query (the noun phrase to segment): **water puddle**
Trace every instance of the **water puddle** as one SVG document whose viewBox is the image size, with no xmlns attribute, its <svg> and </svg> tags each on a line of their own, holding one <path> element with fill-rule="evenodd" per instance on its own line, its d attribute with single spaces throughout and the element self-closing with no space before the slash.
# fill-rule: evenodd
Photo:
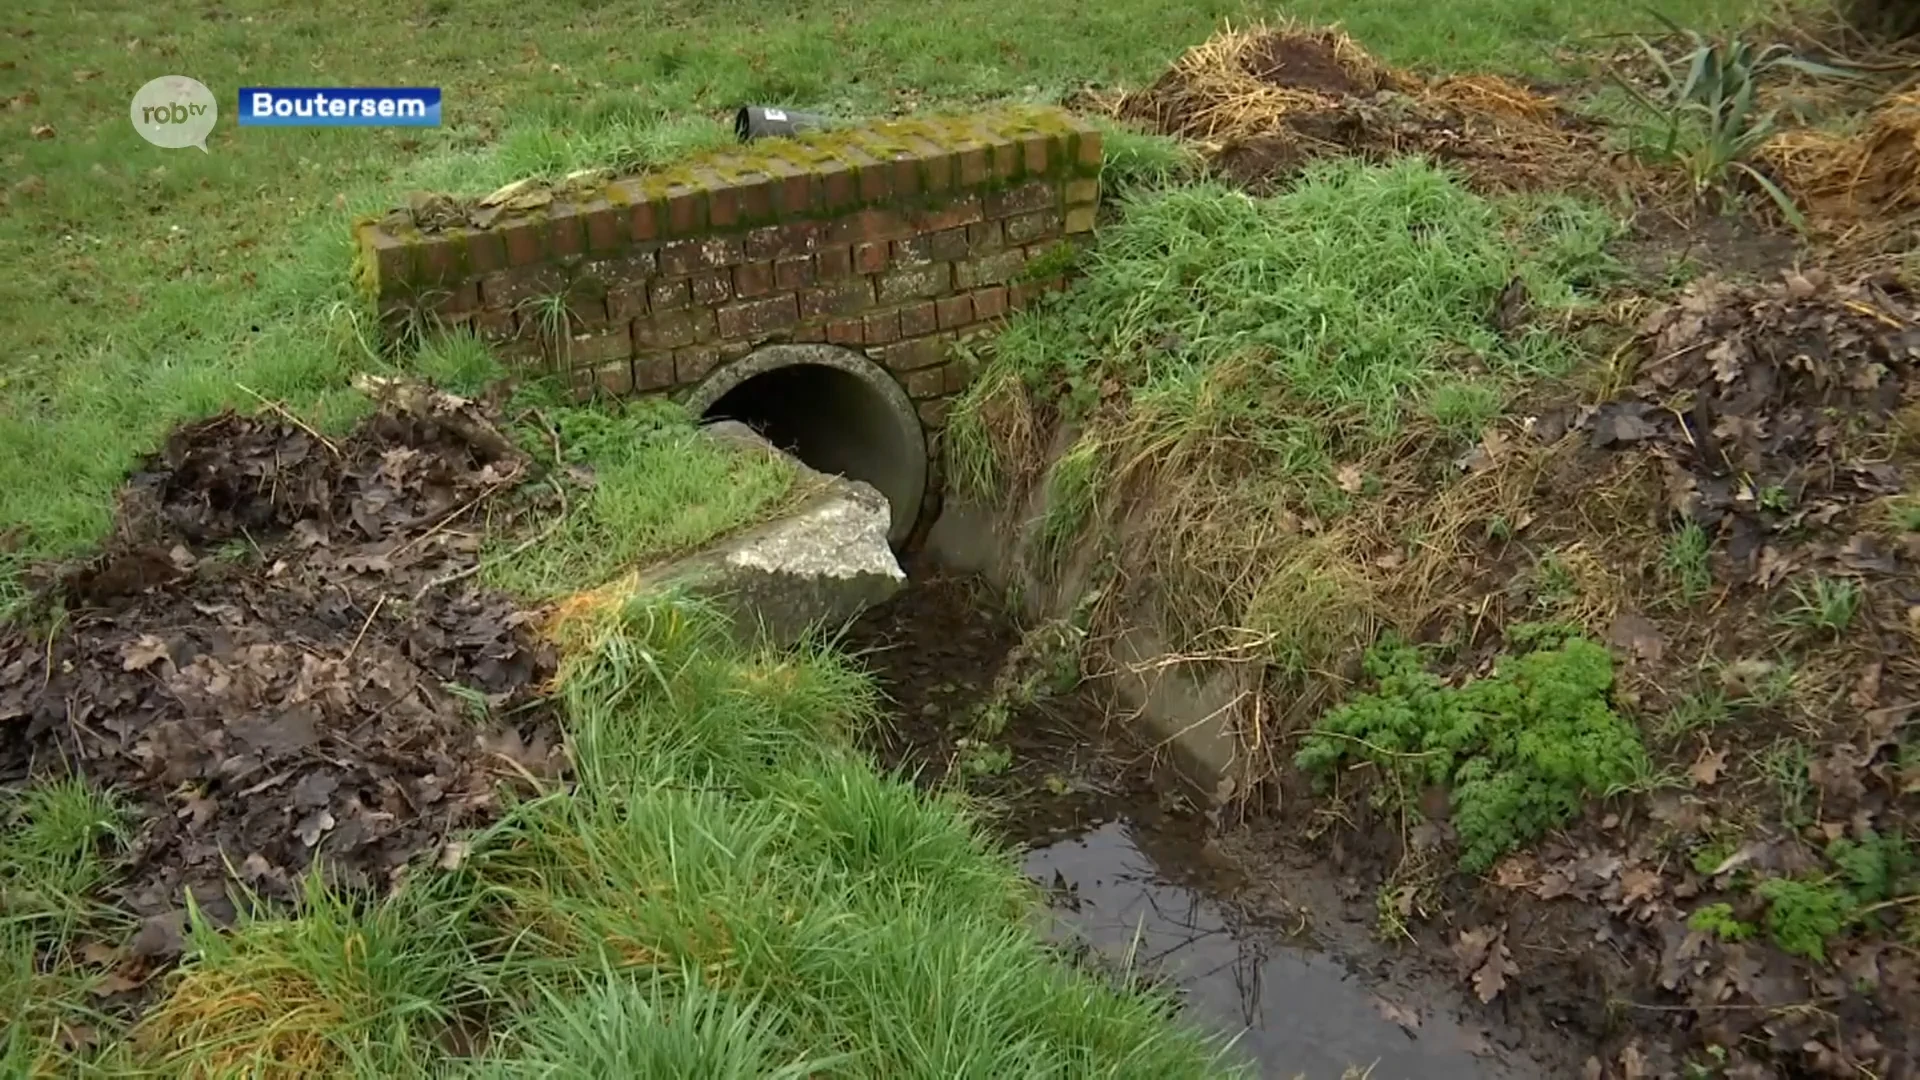
<svg viewBox="0 0 1920 1080">
<path fill-rule="evenodd" d="M 1278 942 L 1279 933 L 1245 925 L 1226 904 L 1205 889 L 1179 881 L 1146 852 L 1157 840 L 1150 830 L 1116 820 L 1074 838 L 1031 849 L 1024 862 L 1027 875 L 1055 893 L 1054 940 L 1087 945 L 1110 961 L 1130 961 L 1132 972 L 1154 977 L 1181 994 L 1195 1020 L 1237 1038 L 1239 1052 L 1258 1063 L 1262 1076 L 1338 1080 L 1346 1074 L 1374 1080 L 1446 1080 L 1489 1077 L 1514 1078 L 1542 1076 L 1546 1073 L 1497 1057 L 1486 1035 L 1446 1015 L 1437 1003 L 1412 1000 L 1404 988 L 1376 989 L 1339 959 L 1321 950 Z"/>
</svg>

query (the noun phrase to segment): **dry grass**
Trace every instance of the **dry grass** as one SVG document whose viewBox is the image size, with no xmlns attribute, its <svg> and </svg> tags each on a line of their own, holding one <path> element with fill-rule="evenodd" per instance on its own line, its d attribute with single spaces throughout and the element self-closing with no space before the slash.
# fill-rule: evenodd
<svg viewBox="0 0 1920 1080">
<path fill-rule="evenodd" d="M 1365 92 L 1404 85 L 1410 80 L 1376 63 L 1353 39 L 1337 29 L 1286 24 L 1275 27 L 1258 24 L 1240 30 L 1229 27 L 1181 55 L 1153 87 L 1122 99 L 1122 114 L 1152 121 L 1161 132 L 1208 140 L 1251 137 L 1282 131 L 1289 116 L 1334 108 L 1349 95 L 1335 90 L 1282 85 L 1260 74 L 1262 62 L 1275 53 L 1290 53 L 1327 59 L 1355 86 Z"/>
<path fill-rule="evenodd" d="M 142 1019 L 134 1033 L 135 1044 L 144 1056 L 172 1074 L 197 1080 L 244 1075 L 263 1078 L 340 1076 L 347 1072 L 347 1059 L 330 1036 L 347 1026 L 348 1012 L 324 994 L 312 978 L 292 966 L 252 969 L 192 968 L 176 981 L 165 999 Z"/>
<path fill-rule="evenodd" d="M 1845 135 L 1808 128 L 1785 132 L 1768 141 L 1760 151 L 1812 225 L 1843 249 L 1859 251 L 1882 249 L 1895 242 L 1907 242 L 1920 218 L 1920 91 L 1909 91 L 1886 99 L 1872 113 L 1863 131 Z"/>
</svg>

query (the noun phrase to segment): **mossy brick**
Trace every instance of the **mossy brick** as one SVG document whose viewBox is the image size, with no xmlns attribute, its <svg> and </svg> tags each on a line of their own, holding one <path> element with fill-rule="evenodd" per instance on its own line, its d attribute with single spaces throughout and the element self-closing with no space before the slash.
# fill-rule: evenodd
<svg viewBox="0 0 1920 1080">
<path fill-rule="evenodd" d="M 905 372 L 901 380 L 910 398 L 917 401 L 936 397 L 944 393 L 944 387 L 946 379 L 943 369 L 946 365 L 935 365 Z"/>
<path fill-rule="evenodd" d="M 974 315 L 970 296 L 962 295 L 940 298 L 936 303 L 936 324 L 938 329 L 945 330 L 962 326 L 973 321 Z"/>
<path fill-rule="evenodd" d="M 568 284 L 565 274 L 556 266 L 543 264 L 519 267 L 486 275 L 480 278 L 481 302 L 487 308 L 511 308 L 542 298 L 562 295 Z"/>
<path fill-rule="evenodd" d="M 931 232 L 967 226 L 980 221 L 985 217 L 985 203 L 978 194 L 967 194 L 909 211 L 907 216 L 912 227 L 918 232 Z"/>
<path fill-rule="evenodd" d="M 899 339 L 899 320 L 897 312 L 890 311 L 870 314 L 863 318 L 863 339 L 868 346 L 886 345 Z"/>
<path fill-rule="evenodd" d="M 925 368 L 940 364 L 947 359 L 950 340 L 938 335 L 928 334 L 907 339 L 889 346 L 882 351 L 882 363 L 888 370 L 903 373 Z"/>
<path fill-rule="evenodd" d="M 1096 173 L 1103 161 L 1103 147 L 1101 131 L 1088 126 L 1079 129 L 1071 140 L 1075 151 L 1075 162 L 1082 171 L 1091 171 Z"/>
<path fill-rule="evenodd" d="M 743 257 L 750 260 L 765 260 L 808 255 L 818 250 L 827 227 L 825 222 L 810 220 L 788 222 L 752 229 L 742 236 Z"/>
<path fill-rule="evenodd" d="M 924 266 L 897 268 L 876 277 L 876 294 L 878 302 L 884 304 L 900 303 L 908 300 L 931 298 L 947 291 L 952 286 L 952 266 L 946 263 L 936 263 Z"/>
<path fill-rule="evenodd" d="M 887 159 L 893 198 L 898 199 L 910 199 L 920 196 L 924 190 L 924 163 L 916 154 L 900 150 Z"/>
<path fill-rule="evenodd" d="M 707 193 L 708 213 L 708 227 L 716 229 L 731 229 L 740 224 L 742 217 L 741 190 L 711 170 L 698 170 L 695 179 Z"/>
<path fill-rule="evenodd" d="M 1096 212 L 1093 206 L 1076 206 L 1068 210 L 1064 218 L 1063 231 L 1068 234 L 1083 234 L 1092 232 L 1096 223 Z"/>
<path fill-rule="evenodd" d="M 696 307 L 688 310 L 693 322 L 695 343 L 714 342 L 721 337 L 714 310 Z"/>
<path fill-rule="evenodd" d="M 691 295 L 695 306 L 711 306 L 728 300 L 732 294 L 732 272 L 728 269 L 720 269 L 693 274 L 689 280 Z"/>
<path fill-rule="evenodd" d="M 649 287 L 648 302 L 650 310 L 655 313 L 686 308 L 691 304 L 691 291 L 689 279 L 684 278 L 660 278 L 651 282 Z"/>
<path fill-rule="evenodd" d="M 827 224 L 822 240 L 826 244 L 854 244 L 866 242 L 885 242 L 912 236 L 916 227 L 899 210 L 883 207 L 871 207 L 841 216 Z"/>
<path fill-rule="evenodd" d="M 687 237 L 703 231 L 707 226 L 707 197 L 705 191 L 689 185 L 676 185 L 668 189 L 665 198 L 665 235 L 676 237 Z"/>
<path fill-rule="evenodd" d="M 658 392 L 673 387 L 677 381 L 675 355 L 673 350 L 658 350 L 638 353 L 632 362 L 634 391 L 638 393 Z"/>
<path fill-rule="evenodd" d="M 773 263 L 774 273 L 774 286 L 783 290 L 795 290 L 815 284 L 816 280 L 815 260 L 807 255 L 778 259 Z"/>
<path fill-rule="evenodd" d="M 450 319 L 477 311 L 481 306 L 478 282 L 470 279 L 450 286 L 430 287 L 422 291 L 417 302 L 418 307 L 443 319 Z"/>
<path fill-rule="evenodd" d="M 770 221 L 776 217 L 775 196 L 775 183 L 771 177 L 763 173 L 753 173 L 733 180 L 734 186 L 737 193 L 741 222 L 750 224 Z"/>
<path fill-rule="evenodd" d="M 985 144 L 974 143 L 964 145 L 956 149 L 956 188 L 977 188 L 985 185 L 993 178 L 989 148 Z"/>
<path fill-rule="evenodd" d="M 1002 223 L 998 219 L 974 223 L 968 227 L 968 247 L 975 257 L 1003 250 L 1005 245 Z"/>
<path fill-rule="evenodd" d="M 929 300 L 920 303 L 903 306 L 900 311 L 901 334 L 905 339 L 933 333 L 938 329 L 936 305 L 933 301 Z"/>
<path fill-rule="evenodd" d="M 693 344 L 699 335 L 699 315 L 708 313 L 684 309 L 678 311 L 656 312 L 646 318 L 634 320 L 632 324 L 633 341 L 636 352 L 667 350 Z"/>
<path fill-rule="evenodd" d="M 852 247 L 853 270 L 859 274 L 875 274 L 885 270 L 890 256 L 890 244 L 886 242 L 871 242 L 857 244 Z"/>
<path fill-rule="evenodd" d="M 739 238 L 730 236 L 714 236 L 684 239 L 670 242 L 660 249 L 658 257 L 660 273 L 670 276 L 687 275 L 705 270 L 727 268 L 744 261 L 744 255 Z"/>
<path fill-rule="evenodd" d="M 660 238 L 662 226 L 662 207 L 651 200 L 632 204 L 628 211 L 629 234 L 636 243 L 646 243 Z"/>
<path fill-rule="evenodd" d="M 775 286 L 774 265 L 770 260 L 744 263 L 732 269 L 735 294 L 743 299 L 761 296 L 773 291 Z"/>
<path fill-rule="evenodd" d="M 626 360 L 632 355 L 632 339 L 627 323 L 614 328 L 572 335 L 567 346 L 567 356 L 569 363 L 575 366 L 596 366 L 616 360 Z"/>
<path fill-rule="evenodd" d="M 855 318 L 832 319 L 825 323 L 826 339 L 830 343 L 842 345 L 861 345 L 865 343 L 864 334 L 864 320 Z"/>
<path fill-rule="evenodd" d="M 966 228 L 954 228 L 927 234 L 925 238 L 931 258 L 935 261 L 956 261 L 966 258 L 970 253 Z"/>
<path fill-rule="evenodd" d="M 642 279 L 617 283 L 609 289 L 606 299 L 610 320 L 629 320 L 647 315 L 649 311 L 648 296 L 650 284 Z"/>
<path fill-rule="evenodd" d="M 858 202 L 858 183 L 853 166 L 840 160 L 820 167 L 816 174 L 821 184 L 821 202 L 816 206 L 818 210 L 834 213 L 854 208 Z"/>
<path fill-rule="evenodd" d="M 1003 183 L 1013 181 L 1022 175 L 1022 150 L 1016 142 L 991 142 L 987 147 L 990 160 L 991 179 L 995 182 Z"/>
<path fill-rule="evenodd" d="M 783 330 L 788 330 L 799 324 L 800 318 L 795 295 L 781 294 L 773 296 L 741 301 L 719 307 L 714 312 L 721 338 L 757 340 Z"/>
<path fill-rule="evenodd" d="M 619 397 L 630 394 L 633 389 L 633 374 L 631 360 L 624 360 L 591 367 L 581 367 L 574 370 L 570 376 L 576 397 L 586 401 L 597 395 Z"/>
<path fill-rule="evenodd" d="M 948 396 L 920 401 L 915 403 L 916 412 L 923 426 L 931 434 L 933 430 L 943 428 L 951 410 L 953 399 Z"/>
<path fill-rule="evenodd" d="M 968 294 L 976 319 L 987 320 L 1003 317 L 1008 312 L 1007 291 L 1004 286 L 996 285 L 974 290 Z"/>
<path fill-rule="evenodd" d="M 1006 241 L 1010 244 L 1028 244 L 1039 240 L 1057 238 L 1063 230 L 1063 217 L 1056 209 L 1018 215 L 1007 218 L 1004 225 Z"/>
<path fill-rule="evenodd" d="M 891 245 L 891 259 L 896 266 L 924 265 L 933 262 L 931 236 L 920 235 L 893 241 Z"/>
<path fill-rule="evenodd" d="M 577 330 L 598 329 L 609 325 L 609 307 L 604 294 L 587 294 L 570 293 L 565 300 L 571 326 Z"/>
<path fill-rule="evenodd" d="M 591 254 L 606 254 L 619 250 L 631 242 L 630 223 L 626 212 L 604 199 L 595 198 L 578 206 L 578 213 L 584 223 L 587 252 Z"/>
<path fill-rule="evenodd" d="M 672 355 L 672 384 L 690 384 L 703 379 L 720 364 L 722 356 L 719 345 L 703 344 L 675 349 Z M 654 389 L 659 387 L 650 386 L 646 389 Z"/>
<path fill-rule="evenodd" d="M 772 178 L 770 185 L 774 215 L 779 218 L 791 218 L 815 213 L 816 205 L 824 200 L 818 177 L 808 170 L 791 162 L 772 158 L 765 163 Z"/>
<path fill-rule="evenodd" d="M 851 248 L 843 246 L 822 248 L 815 256 L 816 276 L 822 282 L 833 281 L 852 276 L 854 271 Z"/>
<path fill-rule="evenodd" d="M 914 151 L 915 171 L 918 175 L 918 191 L 928 195 L 937 195 L 952 191 L 956 184 L 956 157 L 952 150 L 923 137 L 914 137 L 907 140 Z"/>
<path fill-rule="evenodd" d="M 1063 188 L 1064 201 L 1070 208 L 1084 204 L 1097 204 L 1099 195 L 1099 180 L 1095 177 L 1074 177 L 1064 181 Z"/>
<path fill-rule="evenodd" d="M 1021 136 L 1018 141 L 1021 152 L 1021 171 L 1026 176 L 1043 176 L 1049 173 L 1052 163 L 1051 158 L 1056 154 L 1054 136 L 1042 133 L 1036 133 Z"/>
<path fill-rule="evenodd" d="M 723 342 L 717 344 L 722 364 L 729 363 L 747 356 L 756 348 L 756 344 L 745 342 Z"/>
<path fill-rule="evenodd" d="M 789 335 L 789 340 L 798 343 L 824 343 L 826 339 L 824 326 L 820 324 L 803 324 L 794 328 Z"/>
<path fill-rule="evenodd" d="M 1046 180 L 1024 182 L 988 193 L 984 198 L 985 216 L 992 218 L 1005 218 L 1057 208 L 1062 204 L 1062 189 L 1057 183 Z"/>
<path fill-rule="evenodd" d="M 526 267 L 542 262 L 546 257 L 545 231 L 544 222 L 536 219 L 515 219 L 502 223 L 496 223 L 492 231 L 501 236 L 506 249 L 508 267 Z"/>
<path fill-rule="evenodd" d="M 875 295 L 872 281 L 865 277 L 851 277 L 799 291 L 797 296 L 801 319 L 813 320 L 824 317 L 849 315 L 861 312 L 875 305 Z"/>
<path fill-rule="evenodd" d="M 579 265 L 574 278 L 574 287 L 597 287 L 605 291 L 620 283 L 650 278 L 658 272 L 656 253 L 649 249 L 635 249 L 631 247 L 621 254 L 589 259 Z"/>
<path fill-rule="evenodd" d="M 1014 279 L 1025 265 L 1026 258 L 1023 250 L 1014 248 L 953 264 L 955 288 L 970 289 L 981 286 L 1003 284 Z"/>
<path fill-rule="evenodd" d="M 479 275 L 503 270 L 509 266 L 504 238 L 500 233 L 488 230 L 468 230 L 460 234 L 467 247 L 466 259 L 469 273 Z"/>
<path fill-rule="evenodd" d="M 412 283 L 417 287 L 435 286 L 440 287 L 449 286 L 470 276 L 467 263 L 468 247 L 463 236 L 436 234 L 422 237 L 415 242 L 415 277 Z"/>
<path fill-rule="evenodd" d="M 958 359 L 940 366 L 942 378 L 939 394 L 950 395 L 965 390 L 970 379 L 971 370 Z"/>
<path fill-rule="evenodd" d="M 877 203 L 887 200 L 895 194 L 895 186 L 893 182 L 893 167 L 890 161 L 874 160 L 867 164 L 862 164 L 857 167 L 859 198 L 866 203 Z"/>
<path fill-rule="evenodd" d="M 362 262 L 372 274 L 372 292 L 376 295 L 394 295 L 404 293 L 412 284 L 416 276 L 414 269 L 414 250 L 411 245 L 376 225 L 368 224 L 361 227 L 359 235 Z"/>
<path fill-rule="evenodd" d="M 586 234 L 584 220 L 574 205 L 557 202 L 548 207 L 546 235 L 547 254 L 549 258 L 565 258 L 583 255 L 586 250 Z"/>
</svg>

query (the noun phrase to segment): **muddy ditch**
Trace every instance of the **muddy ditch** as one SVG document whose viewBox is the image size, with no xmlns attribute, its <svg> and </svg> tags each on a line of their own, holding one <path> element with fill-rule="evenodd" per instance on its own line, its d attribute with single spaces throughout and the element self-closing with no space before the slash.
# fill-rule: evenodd
<svg viewBox="0 0 1920 1080">
<path fill-rule="evenodd" d="M 926 568 L 903 595 L 861 617 L 841 642 L 862 659 L 891 701 L 893 718 L 871 735 L 875 757 L 929 785 L 956 783 L 982 802 L 993 830 L 1023 850 L 1023 869 L 1050 897 L 1049 936 L 1099 970 L 1156 985 L 1182 1000 L 1191 1021 L 1228 1036 L 1263 1075 L 1312 1078 L 1545 1077 L 1572 1073 L 1585 1054 L 1550 1025 L 1519 1026 L 1478 1008 L 1460 991 L 1451 968 L 1381 947 L 1371 937 L 1371 896 L 1356 878 L 1336 873 L 1320 854 L 1298 847 L 1276 862 L 1274 850 L 1239 851 L 1221 841 L 1232 834 L 1185 780 L 1163 766 L 1116 713 L 1109 691 L 1090 681 L 1061 693 L 1012 698 L 999 741 L 1012 755 L 983 770 L 968 751 L 983 709 L 999 701 L 1037 657 L 985 582 Z"/>
</svg>

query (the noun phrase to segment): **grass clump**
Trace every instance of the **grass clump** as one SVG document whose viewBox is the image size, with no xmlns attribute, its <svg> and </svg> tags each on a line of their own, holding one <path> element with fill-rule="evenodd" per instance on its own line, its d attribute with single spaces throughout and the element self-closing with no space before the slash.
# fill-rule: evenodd
<svg viewBox="0 0 1920 1080">
<path fill-rule="evenodd" d="M 0 835 L 0 915 L 11 925 L 29 928 L 34 937 L 46 942 L 61 942 L 79 927 L 107 913 L 94 898 L 95 890 L 109 878 L 108 853 L 125 838 L 123 810 L 111 796 L 96 790 L 75 776 L 36 784 L 20 794 L 9 807 L 7 828 Z"/>
<path fill-rule="evenodd" d="M 1808 582 L 1797 583 L 1789 589 L 1792 603 L 1777 616 L 1781 625 L 1803 634 L 1839 636 L 1851 625 L 1860 607 L 1863 593 L 1858 582 L 1849 578 L 1816 575 Z"/>
<path fill-rule="evenodd" d="M 705 437 L 685 410 L 667 401 L 647 399 L 615 405 L 576 406 L 551 403 L 536 412 L 551 428 L 524 423 L 515 434 L 569 486 L 569 506 L 558 520 L 526 523 L 518 532 L 494 539 L 485 578 L 490 585 L 533 598 L 550 598 L 604 583 L 622 572 L 687 551 L 729 532 L 768 519 L 802 493 L 798 473 L 787 458 Z M 519 537 L 531 532 L 546 536 L 541 542 L 525 547 Z M 588 471 L 592 482 L 583 487 L 572 479 Z"/>
<path fill-rule="evenodd" d="M 1491 676 L 1450 687 L 1426 669 L 1419 651 L 1391 640 L 1368 652 L 1366 670 L 1378 687 L 1327 713 L 1308 735 L 1295 761 L 1304 770 L 1325 772 L 1350 761 L 1369 761 L 1395 780 L 1392 789 L 1403 798 L 1430 783 L 1451 788 L 1452 820 L 1462 843 L 1461 869 L 1476 873 L 1487 869 L 1497 858 L 1574 817 L 1586 799 L 1628 784 L 1646 772 L 1645 753 L 1635 729 L 1611 709 L 1612 661 L 1604 647 L 1580 637 L 1569 637 L 1555 646 L 1502 657 Z"/>
<path fill-rule="evenodd" d="M 1710 564 L 1711 540 L 1700 525 L 1690 522 L 1667 538 L 1663 548 L 1660 569 L 1661 579 L 1675 591 L 1684 603 L 1692 604 L 1705 597 L 1710 590 L 1713 582 Z"/>
</svg>

